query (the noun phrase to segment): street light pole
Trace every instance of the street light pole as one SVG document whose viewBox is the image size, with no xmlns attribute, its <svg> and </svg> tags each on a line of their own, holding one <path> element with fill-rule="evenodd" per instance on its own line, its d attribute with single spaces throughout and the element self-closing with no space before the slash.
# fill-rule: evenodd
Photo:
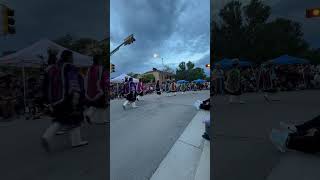
<svg viewBox="0 0 320 180">
<path fill-rule="evenodd" d="M 163 59 L 161 56 L 162 61 L 162 65 L 164 69 L 165 67 L 164 66 Z"/>
<path fill-rule="evenodd" d="M 159 56 L 160 55 L 155 53 L 153 56 L 155 58 L 161 58 L 163 68 L 165 68 L 164 64 L 163 57 Z"/>
<path fill-rule="evenodd" d="M 136 40 L 133 35 L 132 33 L 131 35 L 126 38 L 122 44 L 121 44 L 112 51 L 110 52 L 110 56 L 112 56 L 115 52 L 119 50 L 121 46 L 126 45 L 132 44 L 135 40 L 136 42 Z"/>
</svg>

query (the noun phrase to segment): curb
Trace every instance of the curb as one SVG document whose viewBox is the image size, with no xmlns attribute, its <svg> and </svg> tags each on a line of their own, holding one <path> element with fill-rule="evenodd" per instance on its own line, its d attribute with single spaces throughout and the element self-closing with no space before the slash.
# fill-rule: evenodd
<svg viewBox="0 0 320 180">
<path fill-rule="evenodd" d="M 150 179 L 151 180 L 162 180 L 166 179 L 171 180 L 194 180 L 197 172 L 201 157 L 203 153 L 204 141 L 202 138 L 202 135 L 205 129 L 202 121 L 204 116 L 207 116 L 209 112 L 200 110 L 193 118 L 187 127 L 179 138 L 175 143 L 166 156 L 162 161 Z"/>
</svg>

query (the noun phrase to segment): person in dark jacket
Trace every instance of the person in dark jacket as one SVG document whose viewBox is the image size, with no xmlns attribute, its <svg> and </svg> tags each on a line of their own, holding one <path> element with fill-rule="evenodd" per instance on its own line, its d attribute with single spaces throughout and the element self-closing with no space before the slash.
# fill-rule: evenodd
<svg viewBox="0 0 320 180">
<path fill-rule="evenodd" d="M 59 77 L 60 75 L 62 96 L 52 105 L 53 116 L 54 118 L 51 125 L 47 128 L 41 139 L 42 139 L 42 144 L 46 151 L 50 151 L 50 141 L 57 132 L 63 127 L 69 127 L 70 131 L 70 135 L 72 147 L 76 147 L 86 145 L 89 143 L 86 141 L 82 141 L 80 133 L 80 127 L 83 121 L 83 106 L 85 98 L 84 87 L 84 81 L 80 73 L 78 68 L 73 65 L 73 55 L 71 51 L 66 50 L 62 52 L 60 61 L 61 63 Z"/>
<path fill-rule="evenodd" d="M 142 99 L 142 97 L 144 94 L 144 85 L 142 79 L 139 79 L 139 82 L 137 86 L 137 99 L 138 101 Z"/>
<path fill-rule="evenodd" d="M 280 122 L 281 129 L 272 129 L 270 136 L 271 142 L 275 145 L 278 150 L 282 152 L 286 152 L 288 150 L 294 150 L 306 153 L 314 154 L 320 152 L 320 114 L 312 119 L 301 124 L 294 125 L 294 124 L 287 123 L 283 122 Z"/>
<path fill-rule="evenodd" d="M 107 101 L 106 94 L 106 84 L 104 81 L 103 74 L 104 76 L 104 70 L 102 64 L 102 60 L 103 60 L 101 55 L 95 55 L 93 58 L 93 64 L 88 70 L 85 80 L 85 90 L 86 104 L 88 107 L 86 111 L 85 110 L 86 117 L 89 122 L 93 121 L 100 124 L 100 123 L 104 124 L 108 122 L 105 116 L 106 114 Z"/>
<path fill-rule="evenodd" d="M 123 105 L 123 109 L 126 109 L 126 105 L 129 104 L 131 104 L 133 108 L 137 108 L 139 106 L 136 106 L 136 99 L 137 93 L 136 95 L 137 89 L 135 83 L 134 84 L 133 79 L 134 78 L 130 77 L 126 87 L 125 93 L 126 91 L 126 100 Z"/>
<path fill-rule="evenodd" d="M 157 80 L 156 87 L 156 93 L 159 95 L 161 95 L 161 88 L 159 80 Z"/>
<path fill-rule="evenodd" d="M 232 68 L 229 72 L 227 78 L 225 90 L 230 95 L 229 98 L 229 103 L 234 103 L 234 100 L 236 96 L 238 102 L 236 103 L 244 104 L 244 101 L 240 100 L 240 97 L 242 93 L 241 90 L 241 77 L 239 60 L 238 59 L 234 59 L 232 64 Z"/>
</svg>

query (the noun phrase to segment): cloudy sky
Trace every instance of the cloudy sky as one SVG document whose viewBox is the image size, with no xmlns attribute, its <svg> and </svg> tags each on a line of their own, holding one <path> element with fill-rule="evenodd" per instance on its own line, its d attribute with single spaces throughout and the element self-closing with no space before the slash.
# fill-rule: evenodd
<svg viewBox="0 0 320 180">
<path fill-rule="evenodd" d="M 110 25 L 111 49 L 121 43 L 125 37 L 130 34 L 134 34 L 137 41 L 131 45 L 123 47 L 112 56 L 111 60 L 116 66 L 117 71 L 113 76 L 123 73 L 134 72 L 144 72 L 152 69 L 152 67 L 161 68 L 161 58 L 156 59 L 152 57 L 154 53 L 158 53 L 164 60 L 164 64 L 176 68 L 179 62 L 184 61 L 191 61 L 200 67 L 209 62 L 210 55 L 209 46 L 209 38 L 210 0 L 126 0 L 110 0 L 110 18 L 106 18 L 106 11 L 109 7 L 106 7 L 104 0 L 95 1 L 81 0 L 29 0 L 28 3 L 20 0 L 6 0 L 9 6 L 15 10 L 16 16 L 16 23 L 17 35 L 6 37 L 0 37 L 0 53 L 9 50 L 18 50 L 42 38 L 54 39 L 69 33 L 79 37 L 88 37 L 100 40 L 105 38 L 108 31 L 107 25 L 110 19 Z M 285 17 L 300 22 L 303 26 L 305 38 L 313 47 L 320 47 L 320 36 L 318 35 L 320 28 L 319 18 L 311 19 L 305 19 L 305 9 L 311 7 L 320 7 L 319 0 L 266 0 L 264 1 L 272 7 L 272 17 Z M 211 0 L 211 13 L 217 14 L 218 10 L 230 0 Z M 250 0 L 240 0 L 245 3 Z"/>
<path fill-rule="evenodd" d="M 305 18 L 306 9 L 311 8 L 320 7 L 320 0 L 263 0 L 266 4 L 270 5 L 272 10 L 271 13 L 271 19 L 280 17 L 285 18 L 296 21 L 302 24 L 302 29 L 304 34 L 304 38 L 309 42 L 312 47 L 316 48 L 320 48 L 320 38 L 319 34 L 320 28 L 320 18 L 315 18 L 309 19 Z M 212 0 L 211 9 L 214 16 L 216 18 L 219 11 L 224 5 L 232 0 Z M 244 4 L 250 2 L 250 0 L 239 0 Z"/>
<path fill-rule="evenodd" d="M 101 40 L 105 38 L 107 33 L 108 27 L 107 22 L 105 1 L 101 0 L 87 1 L 89 0 L 28 0 L 27 2 L 20 0 L 7 0 L 7 5 L 11 8 L 15 10 L 16 28 L 17 33 L 12 36 L 0 38 L 0 53 L 9 50 L 18 50 L 27 46 L 31 43 L 43 38 L 55 39 L 68 33 L 69 33 L 78 37 L 87 37 Z"/>
<path fill-rule="evenodd" d="M 210 62 L 210 0 L 203 0 L 199 1 L 189 0 L 162 0 L 158 1 L 152 0 L 110 0 L 110 24 L 111 50 L 120 44 L 127 35 L 134 34 L 136 41 L 131 45 L 123 47 L 111 57 L 111 62 L 116 65 L 116 73 L 111 75 L 114 76 L 124 73 L 134 72 L 141 73 L 151 70 L 153 67 L 158 68 L 162 67 L 161 57 L 163 58 L 164 64 L 176 69 L 178 65 L 181 61 L 192 61 L 198 66 L 204 68 L 204 65 Z M 159 58 L 154 58 L 153 55 L 155 53 L 159 54 Z"/>
</svg>

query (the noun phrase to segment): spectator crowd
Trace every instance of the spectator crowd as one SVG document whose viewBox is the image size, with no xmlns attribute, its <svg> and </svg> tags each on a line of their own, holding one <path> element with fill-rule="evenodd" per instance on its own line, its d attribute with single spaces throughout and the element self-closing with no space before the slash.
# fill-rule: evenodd
<svg viewBox="0 0 320 180">
<path fill-rule="evenodd" d="M 195 91 L 208 90 L 209 90 L 210 86 L 210 84 L 209 82 L 199 83 L 192 82 L 178 83 L 177 84 L 175 80 L 167 80 L 167 81 L 160 84 L 161 91 L 164 92 L 168 92 L 171 84 L 174 83 L 176 84 L 177 92 Z M 120 99 L 124 98 L 124 86 L 125 82 L 121 83 L 117 83 L 119 84 L 113 83 L 111 83 L 110 88 L 110 98 L 113 99 Z M 152 94 L 156 93 L 156 82 L 150 82 L 148 83 L 144 83 L 143 86 L 143 94 Z"/>
<path fill-rule="evenodd" d="M 248 92 L 256 92 L 269 90 L 272 91 L 288 91 L 310 89 L 320 89 L 320 65 L 314 65 L 310 64 L 302 65 L 284 65 L 264 64 L 260 66 L 243 67 L 239 67 L 240 71 L 241 79 L 241 92 L 245 93 Z M 211 78 L 213 82 L 213 90 L 215 94 L 224 94 L 226 81 L 229 71 L 221 68 L 221 65 L 218 64 L 212 72 Z"/>
</svg>

